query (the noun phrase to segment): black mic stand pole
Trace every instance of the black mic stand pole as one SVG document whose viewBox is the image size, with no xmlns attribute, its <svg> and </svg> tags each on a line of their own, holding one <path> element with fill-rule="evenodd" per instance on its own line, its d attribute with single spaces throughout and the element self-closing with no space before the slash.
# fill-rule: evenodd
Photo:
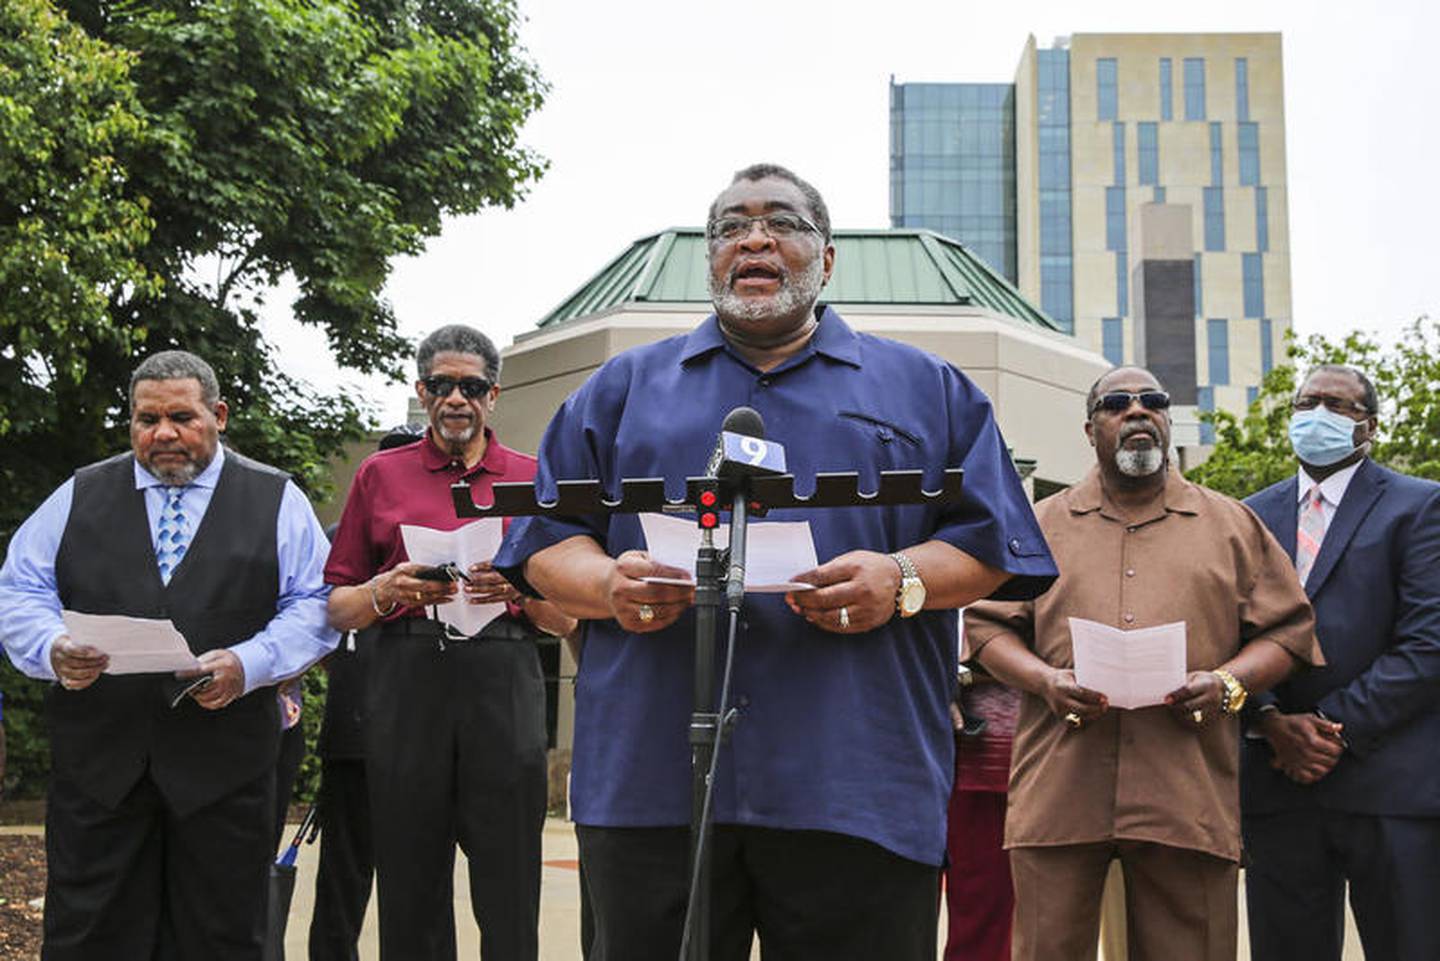
<svg viewBox="0 0 1440 961">
<path fill-rule="evenodd" d="M 709 955 L 710 929 L 710 836 L 714 827 L 704 819 L 704 801 L 711 762 L 717 748 L 719 721 L 715 706 L 715 642 L 721 578 L 724 567 L 720 552 L 714 546 L 713 529 L 703 529 L 696 567 L 694 673 L 693 708 L 689 731 L 692 754 L 692 827 L 691 850 L 699 854 L 698 881 L 687 961 L 706 961 Z"/>
</svg>

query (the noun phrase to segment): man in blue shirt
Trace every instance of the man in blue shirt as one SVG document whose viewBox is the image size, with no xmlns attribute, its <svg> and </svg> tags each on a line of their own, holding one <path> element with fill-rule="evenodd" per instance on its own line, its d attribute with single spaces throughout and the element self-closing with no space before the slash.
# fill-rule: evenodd
<svg viewBox="0 0 1440 961">
<path fill-rule="evenodd" d="M 983 394 L 957 369 L 914 348 L 852 331 L 834 311 L 816 304 L 835 259 L 826 207 L 817 191 L 788 170 L 764 164 L 742 170 L 711 207 L 707 232 L 713 315 L 692 332 L 618 355 L 567 400 L 548 428 L 540 454 L 540 489 L 564 479 L 598 478 L 614 493 L 621 478 L 664 477 L 677 498 L 686 476 L 702 475 L 724 413 L 741 404 L 758 409 L 803 492 L 818 472 L 858 470 L 868 490 L 882 470 L 923 469 L 934 488 L 944 467 L 964 467 L 966 496 L 958 505 L 771 511 L 766 520 L 809 522 L 821 565 L 798 576 L 816 590 L 746 597 L 739 627 L 732 691 L 740 718 L 723 744 L 716 788 L 711 957 L 746 959 L 756 931 L 768 957 L 932 959 L 953 750 L 947 708 L 955 665 L 956 608 L 983 596 L 1032 597 L 1054 580 L 1055 569 Z M 688 730 L 693 676 L 693 589 L 641 579 L 685 574 L 652 561 L 635 515 L 517 519 L 495 563 L 507 576 L 588 621 L 577 689 L 572 802 L 596 923 L 592 961 L 673 961 L 679 945 L 688 884 L 690 793 Z"/>
<path fill-rule="evenodd" d="M 274 780 L 281 725 L 272 684 L 300 672 L 334 647 L 339 636 L 326 625 L 325 537 L 306 499 L 284 474 L 223 448 L 218 441 L 229 414 L 213 370 L 203 360 L 184 351 L 164 351 L 139 364 L 130 382 L 132 452 L 79 469 L 16 531 L 0 574 L 0 639 L 15 665 L 32 677 L 59 681 L 47 694 L 46 713 L 53 757 L 46 831 L 48 875 L 44 922 L 46 959 L 191 958 L 260 960 L 267 878 L 273 850 Z M 193 676 L 209 673 L 213 679 L 171 708 L 175 679 L 163 674 L 107 674 L 107 655 L 68 636 L 60 611 L 170 619 L 199 658 Z"/>
</svg>

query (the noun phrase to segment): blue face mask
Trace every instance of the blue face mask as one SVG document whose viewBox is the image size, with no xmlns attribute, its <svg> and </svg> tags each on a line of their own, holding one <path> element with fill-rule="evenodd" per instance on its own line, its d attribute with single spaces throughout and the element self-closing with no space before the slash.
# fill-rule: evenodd
<svg viewBox="0 0 1440 961">
<path fill-rule="evenodd" d="M 1355 420 L 1331 411 L 1322 404 L 1310 410 L 1296 411 L 1292 416 L 1289 427 L 1289 437 L 1296 455 L 1304 463 L 1319 466 L 1326 466 L 1337 463 L 1355 452 L 1354 435 L 1357 424 Z"/>
</svg>

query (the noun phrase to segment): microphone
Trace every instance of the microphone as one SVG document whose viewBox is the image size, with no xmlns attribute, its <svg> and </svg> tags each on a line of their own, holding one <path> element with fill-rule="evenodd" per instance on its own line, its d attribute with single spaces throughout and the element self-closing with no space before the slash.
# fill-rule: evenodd
<svg viewBox="0 0 1440 961">
<path fill-rule="evenodd" d="M 726 599 L 728 608 L 733 612 L 738 612 L 743 601 L 744 589 L 748 504 L 745 478 L 770 473 L 784 473 L 783 448 L 764 443 L 765 430 L 763 419 L 758 412 L 747 406 L 734 408 L 725 418 L 717 449 L 719 455 L 715 465 L 715 476 L 734 485 L 729 546 L 730 556 L 726 582 Z M 780 468 L 775 468 L 775 454 L 778 450 Z"/>
</svg>

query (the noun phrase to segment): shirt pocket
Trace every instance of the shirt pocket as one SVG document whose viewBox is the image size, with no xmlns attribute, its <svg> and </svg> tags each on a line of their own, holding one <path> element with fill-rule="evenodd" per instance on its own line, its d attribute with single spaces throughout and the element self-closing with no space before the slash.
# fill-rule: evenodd
<svg viewBox="0 0 1440 961">
<path fill-rule="evenodd" d="M 933 466 L 925 463 L 925 447 L 918 433 L 899 424 L 891 419 L 863 411 L 847 409 L 838 411 L 838 420 L 845 430 L 856 438 L 855 459 L 856 464 L 873 464 L 881 470 L 909 470 L 924 469 Z"/>
</svg>

